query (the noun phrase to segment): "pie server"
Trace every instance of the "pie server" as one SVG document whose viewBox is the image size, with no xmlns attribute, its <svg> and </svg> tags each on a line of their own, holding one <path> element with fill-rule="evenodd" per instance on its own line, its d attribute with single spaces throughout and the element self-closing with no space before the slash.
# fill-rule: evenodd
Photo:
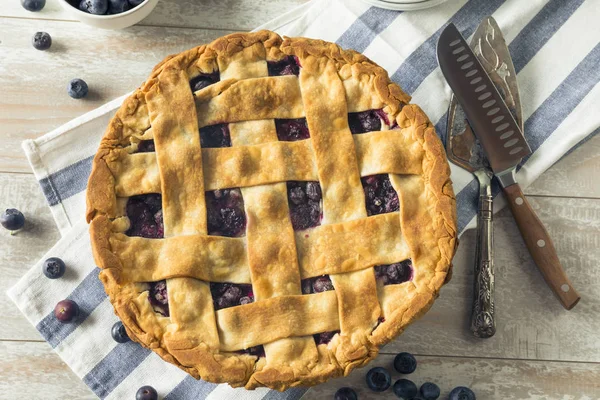
<svg viewBox="0 0 600 400">
<path fill-rule="evenodd" d="M 546 230 L 526 199 L 515 177 L 516 168 L 522 158 L 532 153 L 521 130 L 487 73 L 462 36 L 453 24 L 449 24 L 441 33 L 437 46 L 437 55 L 440 68 L 453 92 L 463 108 L 473 130 L 480 142 L 488 159 L 495 176 L 499 181 L 526 245 L 534 261 L 547 283 L 559 299 L 562 305 L 570 311 L 581 299 L 563 270 L 552 242 Z"/>
</svg>

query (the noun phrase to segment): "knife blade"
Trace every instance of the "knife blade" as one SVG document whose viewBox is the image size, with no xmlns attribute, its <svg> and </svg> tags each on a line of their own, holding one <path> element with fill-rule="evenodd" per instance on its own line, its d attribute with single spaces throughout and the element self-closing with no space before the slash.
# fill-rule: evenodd
<svg viewBox="0 0 600 400">
<path fill-rule="evenodd" d="M 475 134 L 480 141 L 494 173 L 499 181 L 526 245 L 533 259 L 545 280 L 565 308 L 570 310 L 579 302 L 580 297 L 567 277 L 561 265 L 552 242 L 544 226 L 527 201 L 515 177 L 516 168 L 523 157 L 531 154 L 531 150 L 524 137 L 521 126 L 516 122 L 506 104 L 478 59 L 473 53 L 460 33 L 453 24 L 449 24 L 442 32 L 438 41 L 437 50 L 438 61 L 441 70 L 459 102 L 462 106 Z M 507 48 L 505 55 L 510 56 Z"/>
</svg>

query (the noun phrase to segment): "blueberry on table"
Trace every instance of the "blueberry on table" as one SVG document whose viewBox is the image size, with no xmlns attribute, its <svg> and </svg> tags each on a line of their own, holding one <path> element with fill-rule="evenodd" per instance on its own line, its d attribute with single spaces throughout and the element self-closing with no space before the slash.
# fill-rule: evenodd
<svg viewBox="0 0 600 400">
<path fill-rule="evenodd" d="M 420 393 L 424 400 L 436 400 L 439 398 L 440 394 L 440 389 L 435 383 L 429 382 L 427 382 L 422 385 L 420 389 Z"/>
<path fill-rule="evenodd" d="M 334 400 L 357 400 L 358 398 L 356 392 L 352 389 L 348 387 L 343 387 L 339 389 L 338 389 L 335 394 L 334 396 Z"/>
<path fill-rule="evenodd" d="M 84 97 L 88 94 L 88 86 L 86 82 L 81 79 L 74 79 L 69 82 L 68 88 L 68 92 L 69 96 L 75 99 L 80 99 Z"/>
<path fill-rule="evenodd" d="M 43 271 L 44 275 L 50 279 L 55 279 L 59 278 L 63 276 L 66 268 L 65 264 L 60 258 L 52 257 L 45 260 L 43 264 Z"/>
<path fill-rule="evenodd" d="M 395 395 L 399 398 L 405 400 L 412 400 L 416 396 L 418 391 L 415 383 L 409 380 L 405 379 L 398 379 L 394 384 L 392 389 Z"/>
<path fill-rule="evenodd" d="M 32 43 L 34 48 L 38 50 L 46 50 L 50 48 L 52 43 L 52 41 L 51 37 L 48 33 L 44 32 L 36 32 L 32 38 Z"/>
<path fill-rule="evenodd" d="M 368 371 L 366 377 L 366 382 L 368 387 L 372 390 L 377 392 L 381 392 L 386 390 L 390 387 L 391 383 L 391 377 L 388 371 L 381 367 L 375 367 Z"/>
<path fill-rule="evenodd" d="M 73 322 L 78 318 L 79 314 L 79 306 L 74 301 L 66 299 L 68 300 L 63 300 L 57 303 L 54 310 L 54 315 L 60 322 L 65 323 L 69 323 Z"/>
<path fill-rule="evenodd" d="M 470 388 L 460 386 L 455 388 L 450 392 L 448 399 L 451 400 L 476 400 L 476 398 L 474 393 Z"/>
<path fill-rule="evenodd" d="M 6 229 L 14 232 L 20 229 L 24 226 L 25 221 L 25 217 L 19 210 L 15 209 L 6 209 L 0 216 L 0 224 Z"/>
<path fill-rule="evenodd" d="M 79 5 L 79 9 L 86 12 L 97 15 L 103 15 L 107 13 L 108 9 L 108 0 L 81 0 Z"/>
<path fill-rule="evenodd" d="M 22 7 L 29 11 L 35 12 L 40 11 L 43 9 L 46 3 L 46 0 L 21 0 Z"/>
<path fill-rule="evenodd" d="M 119 343 L 125 343 L 129 341 L 130 341 L 130 339 L 128 335 L 122 322 L 120 321 L 119 321 L 112 326 L 111 331 L 111 335 L 114 340 Z"/>
<path fill-rule="evenodd" d="M 158 396 L 157 392 L 153 387 L 149 386 L 144 386 L 140 388 L 139 388 L 136 394 L 136 400 L 157 400 Z"/>
<path fill-rule="evenodd" d="M 412 354 L 405 352 L 401 352 L 395 357 L 394 362 L 394 367 L 399 373 L 406 374 L 410 374 L 415 371 L 417 366 L 417 362 L 415 358 Z"/>
<path fill-rule="evenodd" d="M 130 4 L 129 6 L 128 0 L 108 0 L 108 14 L 117 14 L 122 13 L 129 10 L 130 8 Z"/>
</svg>

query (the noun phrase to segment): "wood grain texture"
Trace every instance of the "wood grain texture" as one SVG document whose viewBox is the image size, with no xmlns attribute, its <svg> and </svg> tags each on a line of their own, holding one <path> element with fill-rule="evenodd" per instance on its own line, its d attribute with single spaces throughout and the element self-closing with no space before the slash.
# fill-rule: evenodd
<svg viewBox="0 0 600 400">
<path fill-rule="evenodd" d="M 360 400 L 396 399 L 391 390 L 381 393 L 375 393 L 369 390 L 365 382 L 365 376 L 369 368 L 377 366 L 385 367 L 392 375 L 392 383 L 401 378 L 413 380 L 419 386 L 428 381 L 436 383 L 441 389 L 440 399 L 446 399 L 450 391 L 457 386 L 468 386 L 474 391 L 478 399 L 487 400 L 491 399 L 514 400 L 545 400 L 596 399 L 600 398 L 600 364 L 592 364 L 514 360 L 497 360 L 481 358 L 438 357 L 432 356 L 416 356 L 418 364 L 417 370 L 412 375 L 402 376 L 393 370 L 393 355 L 386 354 L 378 357 L 375 361 L 364 368 L 356 370 L 347 377 L 333 380 L 311 389 L 303 396 L 302 400 L 333 399 L 335 391 L 341 387 L 348 386 L 356 390 Z"/>
<path fill-rule="evenodd" d="M 93 392 L 66 366 L 47 343 L 18 342 L 0 341 L 0 399 L 33 399 L 62 400 L 97 399 Z"/>
<path fill-rule="evenodd" d="M 137 26 L 163 26 L 210 29 L 239 30 L 251 30 L 295 7 L 300 5 L 308 0 L 251 0 L 161 0 L 151 14 Z M 29 12 L 20 5 L 20 1 L 5 1 L 0 12 L 0 17 L 15 17 L 19 18 L 76 21 L 72 16 L 61 7 L 58 0 L 48 0 L 45 8 L 39 12 Z"/>
</svg>

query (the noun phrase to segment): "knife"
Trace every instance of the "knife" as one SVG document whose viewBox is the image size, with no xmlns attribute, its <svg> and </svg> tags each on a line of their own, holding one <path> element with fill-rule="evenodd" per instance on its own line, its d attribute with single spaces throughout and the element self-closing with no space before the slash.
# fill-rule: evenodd
<svg viewBox="0 0 600 400">
<path fill-rule="evenodd" d="M 437 55 L 440 68 L 453 92 L 463 108 L 473 130 L 480 142 L 489 161 L 493 171 L 501 186 L 525 243 L 534 261 L 547 283 L 567 310 L 572 309 L 581 298 L 570 282 L 561 265 L 554 246 L 545 228 L 529 204 L 516 180 L 515 171 L 521 159 L 531 154 L 531 150 L 524 137 L 520 126 L 516 122 L 504 101 L 485 70 L 460 33 L 453 24 L 449 24 L 441 33 L 437 47 Z"/>
</svg>

